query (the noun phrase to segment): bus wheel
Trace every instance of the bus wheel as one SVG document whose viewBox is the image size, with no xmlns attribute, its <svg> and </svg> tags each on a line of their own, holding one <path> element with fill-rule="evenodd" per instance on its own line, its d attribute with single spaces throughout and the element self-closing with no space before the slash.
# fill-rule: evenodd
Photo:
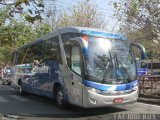
<svg viewBox="0 0 160 120">
<path fill-rule="evenodd" d="M 66 108 L 66 103 L 64 99 L 64 94 L 62 88 L 60 86 L 57 88 L 56 97 L 56 101 L 57 105 L 61 108 Z"/>
<path fill-rule="evenodd" d="M 11 85 L 11 82 L 8 82 L 8 85 Z"/>
<path fill-rule="evenodd" d="M 2 79 L 2 85 L 4 85 L 4 81 Z"/>
</svg>

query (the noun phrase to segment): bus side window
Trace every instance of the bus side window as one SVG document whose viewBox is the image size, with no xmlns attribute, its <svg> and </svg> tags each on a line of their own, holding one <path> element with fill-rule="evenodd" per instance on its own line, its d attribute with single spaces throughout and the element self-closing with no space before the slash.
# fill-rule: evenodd
<svg viewBox="0 0 160 120">
<path fill-rule="evenodd" d="M 17 64 L 22 64 L 23 52 L 23 50 L 18 50 L 17 53 L 18 54 L 17 57 Z"/>
<path fill-rule="evenodd" d="M 81 62 L 82 64 L 81 57 L 81 51 L 80 46 L 73 46 L 71 52 L 71 70 L 72 70 L 78 74 L 81 75 Z"/>
<path fill-rule="evenodd" d="M 56 62 L 60 64 L 62 64 L 62 60 L 60 48 L 59 40 L 58 36 L 51 38 L 47 40 L 46 40 L 44 44 L 45 44 L 44 56 L 43 61 L 46 61 L 51 60 Z"/>
</svg>

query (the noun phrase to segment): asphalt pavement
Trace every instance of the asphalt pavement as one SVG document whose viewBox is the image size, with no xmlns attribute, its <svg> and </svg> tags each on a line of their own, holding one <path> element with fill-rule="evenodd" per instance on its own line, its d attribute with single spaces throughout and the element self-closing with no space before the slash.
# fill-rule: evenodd
<svg viewBox="0 0 160 120">
<path fill-rule="evenodd" d="M 156 105 L 153 105 L 139 102 L 133 103 L 135 104 L 122 105 L 111 107 L 97 108 L 93 108 L 87 109 L 74 106 L 71 105 L 68 109 L 61 109 L 56 105 L 54 100 L 39 96 L 28 94 L 24 96 L 20 96 L 17 91 L 17 90 L 7 85 L 1 85 L 0 83 L 0 120 L 52 120 L 71 120 L 75 119 L 80 120 L 115 120 L 119 119 L 120 120 L 124 120 L 123 115 L 126 120 L 133 120 L 133 118 L 137 120 L 141 120 L 144 118 L 148 118 L 144 120 L 150 120 L 154 119 L 156 120 L 160 119 L 159 115 L 154 115 L 160 113 L 160 106 Z M 151 115 L 149 116 L 146 115 Z"/>
<path fill-rule="evenodd" d="M 160 106 L 160 97 L 156 97 L 148 96 L 146 97 L 139 97 L 138 102 L 147 103 L 148 104 L 152 104 Z"/>
</svg>

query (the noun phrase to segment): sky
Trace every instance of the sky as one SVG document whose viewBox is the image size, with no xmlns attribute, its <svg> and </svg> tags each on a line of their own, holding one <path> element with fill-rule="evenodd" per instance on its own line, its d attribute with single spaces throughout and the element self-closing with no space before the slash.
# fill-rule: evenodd
<svg viewBox="0 0 160 120">
<path fill-rule="evenodd" d="M 107 24 L 105 30 L 113 32 L 111 31 L 118 31 L 119 29 L 119 24 L 120 24 L 114 15 L 114 8 L 112 3 L 115 1 L 120 1 L 118 0 L 88 0 L 91 2 L 96 6 L 99 13 L 103 15 L 102 16 Z M 46 0 L 45 5 L 47 10 L 49 8 L 47 7 L 53 4 L 56 4 L 56 7 L 59 9 L 66 10 L 71 8 L 72 6 L 73 5 L 74 5 L 80 2 L 85 1 L 83 0 Z"/>
</svg>

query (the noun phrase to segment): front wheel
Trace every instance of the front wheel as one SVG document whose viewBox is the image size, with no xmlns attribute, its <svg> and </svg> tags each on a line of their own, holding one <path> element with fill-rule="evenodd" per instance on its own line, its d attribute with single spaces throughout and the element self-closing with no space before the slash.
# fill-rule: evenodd
<svg viewBox="0 0 160 120">
<path fill-rule="evenodd" d="M 58 87 L 57 89 L 56 98 L 56 102 L 58 106 L 62 108 L 66 108 L 67 106 L 67 105 L 64 99 L 64 93 L 61 87 Z"/>
</svg>

